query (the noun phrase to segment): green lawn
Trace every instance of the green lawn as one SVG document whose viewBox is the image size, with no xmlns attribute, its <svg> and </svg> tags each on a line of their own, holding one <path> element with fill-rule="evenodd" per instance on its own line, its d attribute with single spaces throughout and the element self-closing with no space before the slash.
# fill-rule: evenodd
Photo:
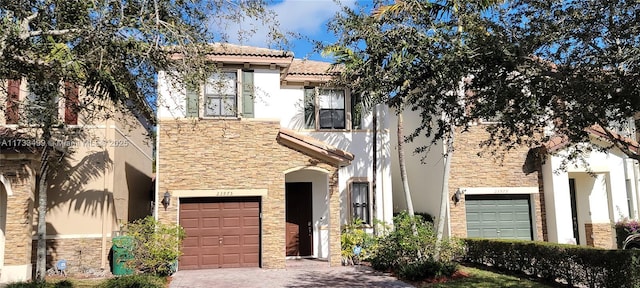
<svg viewBox="0 0 640 288">
<path fill-rule="evenodd" d="M 423 284 L 419 287 L 423 288 L 426 287 L 432 288 L 433 287 L 478 287 L 483 288 L 506 287 L 540 288 L 544 288 L 553 287 L 533 281 L 512 276 L 495 273 L 488 271 L 464 266 L 460 266 L 463 273 L 469 274 L 469 276 L 467 277 L 450 280 L 444 283 L 431 283 Z"/>
</svg>

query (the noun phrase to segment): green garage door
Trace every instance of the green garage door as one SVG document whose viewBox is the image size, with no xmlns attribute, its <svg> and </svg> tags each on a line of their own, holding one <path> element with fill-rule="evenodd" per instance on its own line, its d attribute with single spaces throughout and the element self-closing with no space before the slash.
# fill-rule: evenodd
<svg viewBox="0 0 640 288">
<path fill-rule="evenodd" d="M 467 230 L 467 237 L 492 238 L 517 239 L 532 240 L 530 195 L 465 195 Z"/>
</svg>

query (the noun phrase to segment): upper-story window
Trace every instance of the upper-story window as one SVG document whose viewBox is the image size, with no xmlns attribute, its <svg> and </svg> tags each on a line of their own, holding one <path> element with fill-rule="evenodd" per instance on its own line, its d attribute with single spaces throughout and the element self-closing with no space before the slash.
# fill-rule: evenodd
<svg viewBox="0 0 640 288">
<path fill-rule="evenodd" d="M 237 114 L 237 77 L 235 72 L 228 72 L 224 73 L 214 73 L 207 81 L 204 88 L 204 97 L 205 101 L 204 116 L 209 117 L 235 117 Z"/>
<path fill-rule="evenodd" d="M 60 118 L 58 108 L 59 101 L 64 101 L 64 118 L 59 120 L 68 125 L 78 125 L 79 99 L 79 86 L 65 81 L 61 97 L 57 96 L 53 100 L 49 102 L 47 97 L 39 97 L 29 90 L 29 88 L 33 89 L 33 85 L 26 84 L 26 90 L 22 91 L 22 79 L 11 79 L 7 81 L 7 101 L 5 107 L 5 124 L 19 124 L 20 122 L 29 124 L 40 123 L 43 121 L 43 117 L 46 117 L 52 113 L 54 118 Z M 49 113 L 43 113 L 43 109 L 49 109 Z"/>
<path fill-rule="evenodd" d="M 347 113 L 346 108 L 346 98 L 345 91 L 340 89 L 327 89 L 321 88 L 305 87 L 305 105 L 304 109 L 305 119 L 305 128 L 310 129 L 345 129 L 347 125 L 346 117 Z"/>
<path fill-rule="evenodd" d="M 204 117 L 236 117 L 241 116 L 245 118 L 250 118 L 254 116 L 254 98 L 253 70 L 244 70 L 239 73 L 236 71 L 230 71 L 215 73 L 207 79 L 206 83 L 199 89 L 187 89 L 186 94 L 186 117 L 197 117 L 201 115 Z M 196 90 L 200 90 L 202 94 L 197 93 Z M 201 108 L 200 103 L 204 103 Z M 239 87 L 238 83 L 243 84 Z"/>
</svg>

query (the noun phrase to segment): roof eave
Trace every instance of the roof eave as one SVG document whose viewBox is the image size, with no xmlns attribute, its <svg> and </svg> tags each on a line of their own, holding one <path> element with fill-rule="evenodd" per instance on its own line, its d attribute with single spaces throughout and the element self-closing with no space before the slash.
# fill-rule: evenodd
<svg viewBox="0 0 640 288">
<path fill-rule="evenodd" d="M 288 129 L 281 128 L 278 134 L 277 139 L 278 142 L 283 145 L 296 150 L 301 151 L 313 157 L 326 162 L 336 167 L 348 166 L 354 158 L 353 154 L 327 145 L 321 145 L 311 142 L 321 142 L 318 140 L 310 141 Z"/>
</svg>

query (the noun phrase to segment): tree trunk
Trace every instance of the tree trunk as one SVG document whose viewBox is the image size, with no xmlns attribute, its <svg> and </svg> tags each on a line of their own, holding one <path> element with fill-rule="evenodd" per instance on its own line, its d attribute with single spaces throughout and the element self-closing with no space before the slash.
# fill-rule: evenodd
<svg viewBox="0 0 640 288">
<path fill-rule="evenodd" d="M 401 111 L 398 115 L 397 131 L 398 145 L 398 152 L 399 164 L 404 193 L 406 201 L 407 209 L 410 216 L 414 217 L 414 211 L 408 180 L 405 162 L 404 152 L 403 145 L 404 141 L 403 130 L 403 117 Z"/>
<path fill-rule="evenodd" d="M 38 191 L 38 202 L 37 241 L 37 249 L 36 253 L 37 257 L 36 266 L 36 281 L 44 281 L 46 276 L 46 222 L 47 200 L 47 181 L 49 169 L 49 157 L 50 149 L 48 145 L 49 139 L 45 139 L 45 144 L 43 148 L 41 156 L 40 177 L 38 183 L 39 190 Z M 49 136 L 44 138 L 50 138 Z"/>
<path fill-rule="evenodd" d="M 443 142 L 443 146 L 444 158 L 445 165 L 444 169 L 441 194 L 441 202 L 438 220 L 436 246 L 434 257 L 438 261 L 440 257 L 440 249 L 442 240 L 444 235 L 444 231 L 447 213 L 448 209 L 449 193 L 449 181 L 451 162 L 453 154 L 454 133 L 455 133 L 453 126 L 450 132 L 450 136 L 445 138 Z"/>
</svg>

